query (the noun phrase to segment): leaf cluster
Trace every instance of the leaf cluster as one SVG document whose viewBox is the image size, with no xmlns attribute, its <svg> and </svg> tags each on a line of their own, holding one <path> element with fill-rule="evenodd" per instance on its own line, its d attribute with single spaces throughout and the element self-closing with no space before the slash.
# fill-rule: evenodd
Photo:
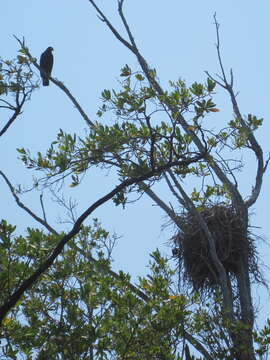
<svg viewBox="0 0 270 360">
<path fill-rule="evenodd" d="M 14 95 L 24 94 L 27 93 L 30 97 L 31 92 L 38 87 L 36 78 L 30 66 L 28 59 L 23 54 L 19 54 L 16 59 L 9 60 L 5 60 L 0 57 L 0 96 Z"/>
</svg>

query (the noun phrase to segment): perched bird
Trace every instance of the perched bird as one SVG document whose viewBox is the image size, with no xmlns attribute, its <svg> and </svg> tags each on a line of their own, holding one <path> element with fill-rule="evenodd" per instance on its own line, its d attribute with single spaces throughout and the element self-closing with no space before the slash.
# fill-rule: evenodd
<svg viewBox="0 0 270 360">
<path fill-rule="evenodd" d="M 48 86 L 49 84 L 49 76 L 51 76 L 52 69 L 53 65 L 53 55 L 52 53 L 53 49 L 52 47 L 48 47 L 41 55 L 40 60 L 40 74 L 43 82 L 43 86 Z"/>
</svg>

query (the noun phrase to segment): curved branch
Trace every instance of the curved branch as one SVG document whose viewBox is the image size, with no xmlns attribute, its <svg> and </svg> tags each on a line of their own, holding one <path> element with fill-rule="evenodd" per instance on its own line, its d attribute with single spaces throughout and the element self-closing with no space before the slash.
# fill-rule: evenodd
<svg viewBox="0 0 270 360">
<path fill-rule="evenodd" d="M 6 124 L 2 129 L 0 132 L 0 137 L 4 134 L 16 119 L 20 114 L 21 113 L 21 109 L 25 101 L 24 99 L 20 106 L 15 108 L 15 110 L 13 114 Z"/>
</svg>

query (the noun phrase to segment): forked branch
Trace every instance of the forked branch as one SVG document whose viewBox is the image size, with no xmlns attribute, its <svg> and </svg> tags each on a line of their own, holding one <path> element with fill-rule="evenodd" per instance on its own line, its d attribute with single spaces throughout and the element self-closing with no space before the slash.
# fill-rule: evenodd
<svg viewBox="0 0 270 360">
<path fill-rule="evenodd" d="M 233 85 L 234 81 L 232 68 L 230 71 L 230 81 L 227 80 L 226 74 L 223 63 L 221 54 L 220 37 L 219 29 L 220 25 L 217 20 L 215 13 L 214 16 L 214 22 L 216 29 L 216 37 L 217 41 L 216 46 L 219 64 L 221 71 L 222 76 L 216 75 L 219 81 L 206 71 L 207 76 L 208 76 L 227 91 L 229 94 L 235 116 L 240 122 L 242 127 L 246 131 L 248 135 L 249 147 L 254 153 L 257 160 L 257 167 L 255 184 L 252 189 L 251 194 L 245 202 L 245 205 L 248 207 L 252 206 L 256 201 L 260 193 L 262 185 L 264 172 L 266 171 L 268 165 L 268 161 L 264 162 L 263 152 L 261 147 L 255 137 L 249 125 L 251 122 L 251 114 L 248 115 L 248 123 L 244 118 L 241 113 L 236 97 L 238 95 L 234 93 Z"/>
</svg>

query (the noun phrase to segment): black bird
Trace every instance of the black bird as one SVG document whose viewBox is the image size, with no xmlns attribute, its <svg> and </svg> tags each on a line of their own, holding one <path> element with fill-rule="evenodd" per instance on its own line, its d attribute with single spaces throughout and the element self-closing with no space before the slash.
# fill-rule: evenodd
<svg viewBox="0 0 270 360">
<path fill-rule="evenodd" d="M 53 66 L 53 55 L 52 53 L 53 49 L 52 47 L 48 47 L 41 55 L 40 60 L 40 74 L 43 82 L 43 86 L 48 86 L 49 84 L 49 76 L 51 76 L 51 74 Z"/>
</svg>

